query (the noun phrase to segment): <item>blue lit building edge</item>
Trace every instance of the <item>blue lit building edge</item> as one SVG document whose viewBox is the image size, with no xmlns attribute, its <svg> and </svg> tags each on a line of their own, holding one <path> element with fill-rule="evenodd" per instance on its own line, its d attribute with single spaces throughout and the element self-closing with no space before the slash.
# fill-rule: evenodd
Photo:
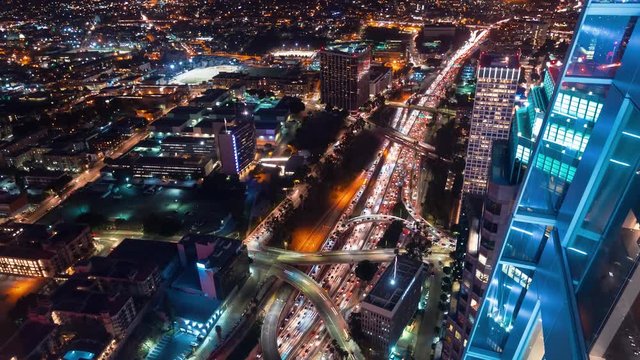
<svg viewBox="0 0 640 360">
<path fill-rule="evenodd" d="M 631 232 L 633 240 L 638 234 L 637 223 L 640 200 L 640 181 L 638 171 L 640 160 L 640 77 L 637 73 L 640 66 L 640 30 L 636 23 L 640 8 L 637 3 L 599 3 L 591 0 L 583 11 L 558 88 L 552 98 L 550 110 L 558 100 L 558 94 L 567 91 L 579 91 L 588 96 L 601 95 L 603 105 L 583 154 L 576 156 L 565 147 L 553 149 L 541 136 L 536 139 L 532 160 L 535 165 L 537 157 L 553 155 L 577 165 L 573 179 L 563 179 L 532 166 L 528 169 L 514 209 L 510 227 L 492 275 L 464 356 L 468 359 L 525 359 L 532 358 L 561 359 L 586 359 L 589 355 L 605 358 L 613 333 L 601 336 L 607 328 L 610 314 L 616 310 L 619 297 L 629 292 L 628 281 L 635 273 L 640 252 L 632 246 L 624 252 L 625 236 Z M 554 113 L 548 110 L 540 132 L 544 134 Z M 570 124 L 578 130 L 583 118 Z"/>
</svg>

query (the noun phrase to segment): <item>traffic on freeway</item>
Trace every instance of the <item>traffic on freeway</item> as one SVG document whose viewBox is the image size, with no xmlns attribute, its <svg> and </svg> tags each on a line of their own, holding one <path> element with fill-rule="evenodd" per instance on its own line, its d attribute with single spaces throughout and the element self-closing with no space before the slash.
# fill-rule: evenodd
<svg viewBox="0 0 640 360">
<path fill-rule="evenodd" d="M 332 250 L 347 227 L 346 224 L 350 216 L 389 215 L 400 195 L 413 220 L 424 224 L 429 230 L 429 237 L 434 243 L 450 245 L 454 243 L 447 235 L 436 229 L 419 215 L 417 197 L 411 186 L 420 168 L 420 157 L 415 150 L 401 144 L 384 141 L 383 149 L 384 156 L 379 156 L 366 173 L 373 174 L 379 160 L 383 162 L 378 175 L 369 179 L 374 188 L 365 199 L 361 199 L 365 187 L 356 193 L 351 205 L 346 209 L 323 246 L 323 251 Z M 313 304 L 304 297 L 299 297 L 287 313 L 277 341 L 281 358 L 317 358 L 330 352 L 330 341 L 324 334 L 323 326 L 316 321 L 318 313 Z M 353 309 L 359 297 L 365 296 L 361 293 L 359 282 L 353 274 L 351 264 L 314 265 L 309 274 L 318 282 L 344 315 Z M 444 66 L 431 84 L 419 98 L 418 105 L 426 107 L 436 107 L 445 93 L 446 88 L 455 78 L 462 62 L 475 51 L 477 47 L 487 36 L 487 31 L 478 32 L 474 31 L 465 45 L 456 52 Z M 424 139 L 427 122 L 432 120 L 432 115 L 419 110 L 398 109 L 391 125 L 396 131 L 414 139 Z M 343 250 L 361 249 L 374 249 L 384 232 L 385 225 L 374 222 L 367 222 L 355 225 L 344 241 Z M 364 208 L 360 214 L 352 214 L 359 202 L 364 203 Z M 364 289 L 364 294 L 371 289 L 370 285 Z"/>
</svg>

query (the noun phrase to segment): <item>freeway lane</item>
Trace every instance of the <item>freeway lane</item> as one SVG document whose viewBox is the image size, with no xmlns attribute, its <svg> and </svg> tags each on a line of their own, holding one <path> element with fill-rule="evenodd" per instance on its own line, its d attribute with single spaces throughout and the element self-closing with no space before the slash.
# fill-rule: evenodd
<svg viewBox="0 0 640 360">
<path fill-rule="evenodd" d="M 261 328 L 260 343 L 265 360 L 281 360 L 278 350 L 277 338 L 278 330 L 278 326 L 280 322 L 280 315 L 286 304 L 287 300 L 293 292 L 293 290 L 290 286 L 286 285 L 281 287 L 275 295 L 275 298 L 268 311 L 265 317 Z"/>
<path fill-rule="evenodd" d="M 258 266 L 263 266 L 270 267 L 274 275 L 292 285 L 304 295 L 316 308 L 332 338 L 336 340 L 342 349 L 344 349 L 350 353 L 350 358 L 360 359 L 364 358 L 357 344 L 351 338 L 348 331 L 348 325 L 332 301 L 324 290 L 312 279 L 308 275 L 297 269 L 290 266 L 276 263 L 270 263 L 258 257 L 253 259 Z"/>
</svg>

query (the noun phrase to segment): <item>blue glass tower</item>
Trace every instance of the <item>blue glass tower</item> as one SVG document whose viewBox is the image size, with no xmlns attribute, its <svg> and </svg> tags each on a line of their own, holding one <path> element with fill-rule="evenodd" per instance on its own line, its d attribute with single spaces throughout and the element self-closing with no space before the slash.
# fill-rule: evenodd
<svg viewBox="0 0 640 360">
<path fill-rule="evenodd" d="M 590 1 L 585 4 L 563 71 L 538 131 L 534 139 L 525 177 L 514 207 L 508 230 L 484 295 L 483 303 L 473 318 L 474 326 L 464 354 L 465 359 L 629 359 L 640 353 L 640 327 L 636 326 L 640 312 L 640 271 L 636 271 L 640 256 L 640 66 L 640 26 L 636 26 L 640 10 L 640 1 Z"/>
</svg>

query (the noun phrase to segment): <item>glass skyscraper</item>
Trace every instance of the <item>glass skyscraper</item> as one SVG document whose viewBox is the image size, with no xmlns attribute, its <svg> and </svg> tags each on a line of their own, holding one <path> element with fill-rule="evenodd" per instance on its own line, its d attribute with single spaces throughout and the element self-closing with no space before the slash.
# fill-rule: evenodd
<svg viewBox="0 0 640 360">
<path fill-rule="evenodd" d="M 520 69 L 519 56 L 515 55 L 506 56 L 502 54 L 482 54 L 480 58 L 477 76 L 476 92 L 471 120 L 470 132 L 464 174 L 463 192 L 473 194 L 481 195 L 485 193 L 487 187 L 488 175 L 491 159 L 492 145 L 495 140 L 507 140 L 509 135 L 515 97 L 520 76 Z"/>
<path fill-rule="evenodd" d="M 636 26 L 640 10 L 640 1 L 592 1 L 585 4 L 563 71 L 538 130 L 532 129 L 531 152 L 525 162 L 529 165 L 515 205 L 508 229 L 478 312 L 472 321 L 474 325 L 464 356 L 469 359 L 631 359 L 640 357 L 640 273 L 637 266 L 640 256 L 640 90 L 640 29 Z"/>
</svg>

